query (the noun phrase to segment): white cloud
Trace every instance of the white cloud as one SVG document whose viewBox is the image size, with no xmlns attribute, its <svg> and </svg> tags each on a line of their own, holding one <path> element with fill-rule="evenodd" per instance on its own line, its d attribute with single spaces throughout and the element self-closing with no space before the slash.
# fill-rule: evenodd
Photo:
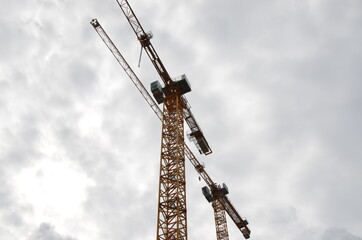
<svg viewBox="0 0 362 240">
<path fill-rule="evenodd" d="M 19 195 L 19 199 L 23 199 L 27 205 L 31 205 L 36 211 L 32 217 L 31 215 L 31 222 L 42 222 L 44 218 L 52 219 L 55 224 L 57 218 L 64 219 L 71 219 L 77 217 L 82 204 L 86 199 L 86 190 L 91 184 L 90 180 L 85 175 L 81 173 L 81 170 L 76 168 L 70 163 L 65 162 L 60 159 L 55 159 L 52 161 L 49 159 L 44 159 L 43 161 L 30 168 L 22 170 L 14 180 L 15 190 Z"/>
<path fill-rule="evenodd" d="M 362 235 L 359 204 L 361 184 L 361 83 L 361 3 L 357 1 L 237 1 L 173 1 L 159 0 L 130 2 L 146 31 L 153 30 L 153 43 L 172 77 L 186 72 L 194 89 L 188 96 L 193 111 L 214 151 L 208 158 L 198 157 L 215 181 L 227 183 L 230 189 L 230 197 L 239 211 L 248 218 L 255 238 L 275 236 L 279 239 L 360 239 Z M 140 46 L 115 1 L 55 1 L 33 0 L 19 4 L 13 1 L 3 3 L 0 12 L 0 26 L 3 33 L 0 42 L 0 181 L 0 235 L 2 239 L 114 239 L 125 238 L 139 239 L 155 235 L 160 134 L 160 124 L 127 77 L 89 24 L 92 17 L 98 19 L 133 67 L 137 65 Z M 203 199 L 194 169 L 188 166 L 189 238 L 214 237 L 214 227 L 211 206 Z M 140 69 L 134 68 L 146 86 L 158 77 L 145 54 Z M 230 238 L 241 237 L 240 233 L 229 220 Z"/>
<path fill-rule="evenodd" d="M 55 227 L 47 223 L 42 223 L 39 227 L 32 235 L 29 239 L 30 240 L 75 240 L 75 238 L 64 236 L 56 232 Z"/>
</svg>

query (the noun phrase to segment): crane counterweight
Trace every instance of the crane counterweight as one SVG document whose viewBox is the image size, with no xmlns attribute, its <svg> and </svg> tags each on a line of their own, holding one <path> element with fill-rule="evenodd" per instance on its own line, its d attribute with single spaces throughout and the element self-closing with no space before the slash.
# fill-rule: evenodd
<svg viewBox="0 0 362 240">
<path fill-rule="evenodd" d="M 164 103 L 163 102 L 163 101 L 165 97 L 165 95 L 163 91 L 161 83 L 159 81 L 155 81 L 153 82 L 152 82 L 150 86 L 151 90 L 152 93 L 154 97 L 158 104 Z"/>
</svg>

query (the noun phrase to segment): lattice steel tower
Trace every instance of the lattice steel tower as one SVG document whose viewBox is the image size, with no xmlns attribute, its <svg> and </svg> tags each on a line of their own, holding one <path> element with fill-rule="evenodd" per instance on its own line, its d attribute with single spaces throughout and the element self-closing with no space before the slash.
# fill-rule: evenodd
<svg viewBox="0 0 362 240">
<path fill-rule="evenodd" d="M 184 109 L 182 100 L 180 87 L 175 83 L 167 89 L 168 95 L 166 95 L 163 101 L 162 137 L 161 144 L 160 170 L 159 185 L 157 236 L 157 240 L 163 240 L 174 239 L 187 240 L 186 196 L 185 167 L 184 142 L 184 118 L 183 113 Z"/>
</svg>

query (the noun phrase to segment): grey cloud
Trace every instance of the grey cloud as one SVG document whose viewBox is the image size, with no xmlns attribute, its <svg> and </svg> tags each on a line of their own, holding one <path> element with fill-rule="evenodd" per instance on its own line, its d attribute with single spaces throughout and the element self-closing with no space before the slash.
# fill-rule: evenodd
<svg viewBox="0 0 362 240">
<path fill-rule="evenodd" d="M 26 31 L 26 27 L 21 25 L 20 23 L 14 27 L 14 23 L 9 20 L 1 23 L 2 31 L 6 33 L 2 38 L 6 44 L 1 44 L 0 49 L 0 56 L 1 54 L 0 60 L 2 64 L 11 62 L 15 62 L 21 55 L 25 53 L 29 53 L 31 47 L 35 42 L 36 40 L 32 34 Z M 24 41 L 21 44 L 13 39 L 18 39 Z"/>
<path fill-rule="evenodd" d="M 343 229 L 337 228 L 330 228 L 332 229 L 327 229 L 323 234 L 321 238 L 321 240 L 358 240 L 362 239 L 362 238 L 354 235 L 350 233 Z"/>
<path fill-rule="evenodd" d="M 54 226 L 53 226 L 48 223 L 42 223 L 38 228 L 32 235 L 29 239 L 30 240 L 75 240 L 75 238 L 69 236 L 65 236 L 60 234 L 56 231 Z"/>
<path fill-rule="evenodd" d="M 24 217 L 27 214 L 31 213 L 33 209 L 30 205 L 19 203 L 16 194 L 13 190 L 13 184 L 10 180 L 12 176 L 14 170 L 18 172 L 19 166 L 15 169 L 12 169 L 11 163 L 9 162 L 5 164 L 1 165 L 8 167 L 7 171 L 0 170 L 0 180 L 2 184 L 2 187 L 0 191 L 0 220 L 2 223 L 0 229 L 0 236 L 4 239 L 9 240 L 24 233 L 24 228 L 26 228 L 26 221 Z"/>
<path fill-rule="evenodd" d="M 34 148 L 39 139 L 39 128 L 37 119 L 32 115 L 26 115 L 20 117 L 20 123 L 17 125 L 11 125 L 3 129 L 2 137 L 6 138 L 8 140 L 2 144 L 2 151 L 1 153 L 2 163 L 7 165 L 8 170 L 16 171 L 21 168 L 31 163 L 30 160 L 40 156 L 40 152 Z"/>
<path fill-rule="evenodd" d="M 207 157 L 197 155 L 215 181 L 227 183 L 230 189 L 230 197 L 240 212 L 248 218 L 255 238 L 275 236 L 281 239 L 359 239 L 361 223 L 359 205 L 361 142 L 361 91 L 360 3 L 356 1 L 270 2 L 272 1 L 246 1 L 135 1 L 131 3 L 144 27 L 155 34 L 154 44 L 171 75 L 187 73 L 194 91 L 188 95 L 194 113 L 215 153 Z M 154 236 L 155 232 L 160 135 L 160 124 L 132 84 L 89 24 L 92 18 L 97 17 L 130 63 L 136 67 L 139 55 L 139 44 L 115 2 L 79 1 L 31 1 L 20 5 L 9 1 L 6 8 L 1 8 L 0 25 L 6 34 L 2 40 L 0 61 L 3 65 L 0 70 L 1 182 L 3 187 L 0 194 L 1 227 L 0 234 L 13 237 L 10 232 L 24 233 L 20 228 L 35 228 L 22 217 L 37 211 L 30 206 L 21 206 L 10 185 L 5 183 L 16 176 L 17 172 L 39 162 L 43 150 L 37 143 L 49 141 L 44 131 L 53 137 L 56 151 L 54 158 L 63 154 L 95 183 L 87 189 L 87 196 L 80 210 L 84 229 L 95 227 L 95 238 L 118 239 L 122 236 L 143 239 L 145 235 Z M 212 210 L 199 191 L 204 184 L 198 182 L 194 169 L 188 163 L 188 201 L 190 213 L 190 233 L 195 237 L 215 236 Z M 73 239 L 56 231 L 50 224 L 44 223 L 34 233 L 31 239 Z M 144 54 L 141 69 L 135 68 L 147 88 L 150 81 L 159 78 Z M 84 119 L 92 121 L 92 114 L 96 115 L 100 125 L 82 133 Z M 241 237 L 230 220 L 231 237 Z M 7 17 L 19 9 L 20 18 L 12 19 Z M 137 231 L 136 226 L 142 226 L 142 231 Z"/>
</svg>

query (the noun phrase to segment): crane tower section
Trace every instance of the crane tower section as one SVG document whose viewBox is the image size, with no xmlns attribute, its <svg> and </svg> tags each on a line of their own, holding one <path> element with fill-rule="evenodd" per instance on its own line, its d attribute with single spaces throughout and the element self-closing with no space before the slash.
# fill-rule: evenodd
<svg viewBox="0 0 362 240">
<path fill-rule="evenodd" d="M 167 93 L 163 101 L 162 135 L 161 144 L 160 170 L 159 181 L 158 213 L 157 232 L 157 240 L 187 240 L 186 196 L 185 164 L 184 129 L 183 113 L 184 109 L 183 103 L 181 98 L 182 94 L 180 81 L 167 87 L 166 92 Z"/>
<path fill-rule="evenodd" d="M 220 202 L 221 201 L 213 201 L 212 204 L 212 206 L 214 210 L 215 225 L 217 240 L 229 240 L 226 217 L 225 210 L 223 206 Z"/>
</svg>

